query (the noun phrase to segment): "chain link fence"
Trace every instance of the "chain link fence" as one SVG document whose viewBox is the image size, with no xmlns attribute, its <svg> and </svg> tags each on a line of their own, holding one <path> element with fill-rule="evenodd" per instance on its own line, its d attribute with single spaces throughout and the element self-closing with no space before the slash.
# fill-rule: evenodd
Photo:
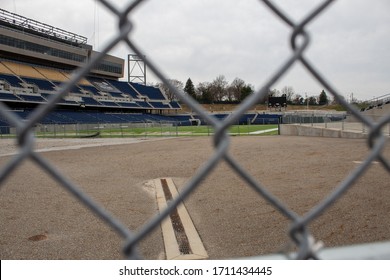
<svg viewBox="0 0 390 280">
<path fill-rule="evenodd" d="M 102 52 L 91 60 L 88 64 L 74 72 L 69 82 L 62 87 L 47 103 L 38 107 L 30 116 L 29 120 L 23 121 L 9 110 L 7 106 L 0 102 L 0 113 L 16 129 L 17 137 L 17 142 L 20 148 L 18 154 L 12 157 L 0 170 L 0 186 L 24 160 L 30 159 L 38 166 L 49 174 L 86 206 L 104 221 L 124 239 L 125 243 L 123 250 L 124 255 L 130 259 L 138 259 L 142 258 L 137 249 L 138 243 L 150 233 L 187 197 L 199 186 L 200 182 L 210 174 L 220 161 L 224 161 L 252 188 L 280 213 L 290 220 L 291 225 L 289 233 L 291 240 L 296 244 L 297 250 L 292 256 L 297 259 L 316 259 L 321 257 L 318 253 L 319 245 L 309 231 L 309 225 L 343 195 L 368 168 L 373 161 L 379 161 L 384 168 L 390 173 L 390 162 L 381 154 L 387 142 L 388 137 L 382 133 L 383 129 L 390 121 L 390 115 L 384 116 L 375 122 L 363 114 L 344 100 L 329 81 L 316 69 L 314 64 L 305 57 L 305 52 L 311 39 L 306 30 L 307 26 L 328 8 L 333 1 L 324 1 L 312 11 L 300 22 L 294 22 L 290 17 L 268 0 L 262 1 L 278 18 L 291 28 L 291 54 L 282 65 L 274 70 L 271 78 L 263 84 L 262 88 L 249 97 L 231 114 L 225 120 L 219 120 L 215 118 L 206 111 L 192 98 L 169 83 L 165 74 L 146 56 L 145 62 L 148 67 L 176 96 L 182 102 L 186 104 L 214 129 L 214 152 L 206 162 L 197 171 L 187 183 L 177 198 L 173 200 L 165 210 L 151 219 L 136 232 L 131 231 L 117 219 L 94 201 L 43 157 L 34 151 L 34 127 L 50 112 L 55 108 L 57 102 L 61 100 L 103 57 L 119 43 L 124 42 L 132 52 L 144 58 L 144 52 L 130 36 L 133 30 L 133 25 L 131 17 L 135 8 L 147 1 L 139 0 L 130 2 L 123 10 L 119 10 L 108 0 L 98 0 L 103 6 L 118 18 L 119 26 L 114 37 L 106 46 Z M 363 125 L 367 127 L 369 152 L 365 160 L 340 183 L 329 196 L 311 210 L 303 215 L 298 215 L 267 190 L 267 188 L 253 178 L 229 153 L 230 137 L 227 130 L 247 111 L 255 104 L 263 100 L 272 86 L 296 63 L 302 64 L 321 85 Z"/>
<path fill-rule="evenodd" d="M 294 113 L 283 114 L 282 124 L 297 124 L 301 126 L 309 126 L 319 128 L 331 129 L 335 130 L 344 131 L 351 131 L 355 132 L 360 133 L 364 135 L 371 129 L 361 122 L 356 122 L 352 120 L 349 120 L 349 116 L 344 113 L 342 114 L 323 113 L 309 112 L 304 113 L 298 112 L 292 112 Z M 390 136 L 390 123 L 386 123 L 382 128 L 382 134 Z M 375 115 L 370 115 L 364 114 L 374 120 L 380 119 L 383 116 Z"/>
</svg>

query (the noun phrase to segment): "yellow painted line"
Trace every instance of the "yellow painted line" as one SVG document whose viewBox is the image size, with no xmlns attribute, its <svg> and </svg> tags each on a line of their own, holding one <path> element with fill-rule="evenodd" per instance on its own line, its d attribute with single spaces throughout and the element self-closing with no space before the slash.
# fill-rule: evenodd
<svg viewBox="0 0 390 280">
<path fill-rule="evenodd" d="M 191 249 L 191 254 L 184 254 L 180 252 L 178 241 L 176 239 L 175 232 L 171 218 L 168 216 L 161 224 L 162 233 L 165 247 L 166 257 L 169 260 L 176 260 L 180 259 L 184 260 L 207 259 L 208 255 L 206 251 L 199 235 L 184 204 L 180 203 L 177 208 L 177 210 Z M 152 181 L 155 185 L 157 202 L 160 212 L 164 210 L 167 206 L 167 203 L 160 178 Z M 174 200 L 178 196 L 178 192 L 176 186 L 171 178 L 161 178 L 166 180 L 169 189 Z"/>
<path fill-rule="evenodd" d="M 362 161 L 353 161 L 353 163 L 357 164 L 361 164 L 364 162 Z M 374 161 L 370 163 L 374 164 L 379 164 L 379 162 L 377 161 Z"/>
</svg>

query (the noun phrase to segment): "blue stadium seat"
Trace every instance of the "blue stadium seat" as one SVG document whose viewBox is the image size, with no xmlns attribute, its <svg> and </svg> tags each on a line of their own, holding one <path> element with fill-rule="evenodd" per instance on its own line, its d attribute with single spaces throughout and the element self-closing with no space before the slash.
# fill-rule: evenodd
<svg viewBox="0 0 390 280">
<path fill-rule="evenodd" d="M 137 103 L 133 102 L 117 102 L 117 103 L 120 107 L 129 108 L 140 109 L 140 107 Z"/>
<path fill-rule="evenodd" d="M 9 101 L 21 101 L 21 99 L 14 95 L 14 94 L 6 92 L 0 92 L 0 100 Z"/>
<path fill-rule="evenodd" d="M 148 103 L 154 107 L 154 108 L 159 109 L 169 109 L 171 108 L 168 104 L 164 104 L 161 102 L 156 102 L 158 101 L 153 102 L 151 101 Z"/>
<path fill-rule="evenodd" d="M 119 107 L 119 105 L 113 101 L 109 101 L 101 100 L 99 102 L 103 105 L 109 107 Z"/>
<path fill-rule="evenodd" d="M 113 97 L 118 98 L 122 98 L 123 100 L 123 94 L 121 93 L 113 92 L 109 92 L 109 94 Z"/>
<path fill-rule="evenodd" d="M 83 100 L 85 105 L 90 106 L 101 106 L 103 105 L 94 99 L 95 98 L 89 97 L 82 97 Z"/>
<path fill-rule="evenodd" d="M 177 109 L 181 109 L 181 108 L 180 104 L 176 101 L 171 101 L 170 104 L 172 108 Z"/>
<path fill-rule="evenodd" d="M 41 122 L 43 124 L 76 124 L 121 123 L 128 123 L 151 122 L 172 122 L 177 123 L 177 119 L 175 117 L 160 115 L 152 114 L 130 113 L 116 113 L 93 111 L 80 111 L 59 109 L 51 112 L 47 114 Z M 14 112 L 22 119 L 28 119 L 30 114 L 33 110 L 20 110 Z M 7 120 L 0 115 L 0 126 L 8 126 Z"/>
<path fill-rule="evenodd" d="M 40 95 L 31 95 L 21 94 L 17 94 L 17 96 L 21 98 L 23 100 L 27 102 L 39 103 L 43 103 L 48 102 Z"/>
<path fill-rule="evenodd" d="M 252 122 L 252 121 L 256 115 L 257 114 L 245 114 L 241 116 L 239 120 L 239 124 L 244 124 L 244 125 Z"/>
<path fill-rule="evenodd" d="M 82 94 L 82 93 L 79 87 L 78 86 L 74 86 L 70 91 L 72 93 Z M 59 89 L 62 85 L 62 82 L 53 81 L 53 82 Z"/>
<path fill-rule="evenodd" d="M 8 84 L 14 87 L 23 87 L 19 84 L 23 82 L 17 76 L 4 74 L 0 74 L 0 78 L 1 80 L 5 80 Z"/>
<path fill-rule="evenodd" d="M 147 102 L 143 101 L 136 101 L 136 102 L 141 108 L 145 108 L 149 109 L 153 107 Z"/>
<path fill-rule="evenodd" d="M 40 90 L 54 91 L 54 85 L 50 82 L 46 80 L 34 78 L 25 77 L 21 77 L 23 80 L 29 84 L 33 84 L 37 86 Z"/>
<path fill-rule="evenodd" d="M 81 104 L 75 101 L 67 100 L 66 100 L 62 98 L 61 98 L 59 102 L 57 103 L 59 104 L 63 104 L 79 106 Z M 44 93 L 40 94 L 47 100 L 48 100 L 55 94 Z"/>
<path fill-rule="evenodd" d="M 280 115 L 276 114 L 258 114 L 256 118 L 252 123 L 253 124 L 278 124 L 280 119 Z"/>
<path fill-rule="evenodd" d="M 101 96 L 100 95 L 98 91 L 94 86 L 84 85 L 77 85 L 81 88 L 92 93 L 93 94 L 97 96 Z"/>
<path fill-rule="evenodd" d="M 138 94 L 137 93 L 127 82 L 113 80 L 107 79 L 105 80 L 123 93 L 129 95 L 133 98 L 136 99 L 138 98 Z"/>
<path fill-rule="evenodd" d="M 140 94 L 147 97 L 152 100 L 163 100 L 165 101 L 166 99 L 159 89 L 151 86 L 147 86 L 135 83 L 130 83 Z"/>
</svg>

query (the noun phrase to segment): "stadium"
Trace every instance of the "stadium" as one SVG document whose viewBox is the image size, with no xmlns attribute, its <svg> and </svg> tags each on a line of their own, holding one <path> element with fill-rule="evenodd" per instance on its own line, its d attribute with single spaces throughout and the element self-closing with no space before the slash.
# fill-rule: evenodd
<svg viewBox="0 0 390 280">
<path fill-rule="evenodd" d="M 32 109 L 38 105 L 48 101 L 60 86 L 69 80 L 72 71 L 84 64 L 97 54 L 88 43 L 85 37 L 66 31 L 6 11 L 1 9 L 1 30 L 2 34 L 1 67 L 1 100 L 10 106 L 21 118 L 27 118 Z M 157 88 L 134 83 L 121 82 L 117 79 L 124 76 L 124 60 L 116 57 L 106 55 L 103 61 L 92 70 L 89 76 L 81 80 L 58 104 L 57 110 L 46 116 L 41 124 L 108 123 L 160 121 L 171 120 L 162 116 L 162 112 L 176 111 L 181 108 L 177 102 L 170 102 Z M 3 128 L 2 133 L 6 132 L 7 128 Z M 1 127 L 6 126 L 3 120 Z"/>
<path fill-rule="evenodd" d="M 123 80 L 125 64 L 123 59 L 94 51 L 85 37 L 0 9 L 0 127 L 2 151 L 0 157 L 0 259 L 117 259 L 124 258 L 166 259 L 299 258 L 360 259 L 389 257 L 390 224 L 388 217 L 390 208 L 388 183 L 390 150 L 386 145 L 390 132 L 388 127 L 389 105 L 387 94 L 365 111 L 356 112 L 351 107 L 352 114 L 300 112 L 250 112 L 238 109 L 231 113 L 205 113 L 178 92 L 178 100 L 169 100 L 159 88 Z M 197 133 L 179 130 L 181 126 L 212 127 Z M 80 77 L 79 69 L 87 68 L 98 55 L 102 57 L 87 74 Z M 269 107 L 286 107 L 283 99 L 269 100 Z M 181 113 L 183 99 L 195 112 L 186 114 Z M 237 125 L 246 124 L 245 132 L 230 131 Z M 365 116 L 375 112 L 380 113 L 375 122 Z M 357 131 L 346 129 L 349 123 L 358 125 Z M 57 99 L 55 106 L 45 110 L 50 102 Z M 146 129 L 158 126 L 156 131 Z M 134 132 L 141 127 L 141 133 Z M 231 137 L 240 134 L 245 137 Z"/>
<path fill-rule="evenodd" d="M 140 83 L 118 80 L 124 76 L 125 60 L 114 56 L 105 55 L 104 59 L 96 66 L 58 102 L 56 109 L 44 117 L 37 126 L 37 132 L 42 132 L 46 138 L 52 135 L 57 136 L 56 131 L 72 131 L 79 136 L 94 134 L 107 125 L 111 129 L 119 129 L 125 127 L 134 127 L 163 123 L 177 126 L 205 124 L 205 121 L 195 114 L 178 114 L 181 108 L 179 102 L 170 100 L 157 88 Z M 0 100 L 6 104 L 21 118 L 27 119 L 30 113 L 40 104 L 47 102 L 70 78 L 73 71 L 88 62 L 93 57 L 98 55 L 87 42 L 87 38 L 1 9 L 1 27 L 2 43 L 0 73 Z M 237 124 L 279 124 L 281 115 L 276 114 L 266 114 L 252 113 L 243 115 Z M 14 130 L 6 120 L 0 118 L 1 135 L 14 134 Z M 224 114 L 215 114 L 215 117 L 222 119 L 228 117 Z"/>
</svg>

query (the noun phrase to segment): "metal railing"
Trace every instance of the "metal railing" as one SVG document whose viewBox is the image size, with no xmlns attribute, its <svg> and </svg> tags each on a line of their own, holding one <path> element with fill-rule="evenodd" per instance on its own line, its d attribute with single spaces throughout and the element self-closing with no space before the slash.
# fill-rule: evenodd
<svg viewBox="0 0 390 280">
<path fill-rule="evenodd" d="M 381 132 L 385 125 L 390 122 L 390 115 L 384 116 L 376 122 L 365 116 L 345 101 L 328 80 L 316 69 L 314 64 L 305 57 L 305 52 L 311 39 L 306 29 L 308 25 L 328 8 L 333 1 L 324 1 L 304 17 L 303 21 L 297 22 L 293 21 L 290 17 L 268 0 L 261 1 L 291 29 L 291 54 L 282 65 L 274 70 L 272 76 L 263 84 L 262 88 L 244 100 L 236 110 L 224 120 L 218 120 L 204 110 L 202 106 L 189 96 L 169 83 L 166 75 L 146 55 L 145 62 L 148 67 L 178 98 L 212 126 L 214 130 L 214 152 L 204 164 L 193 176 L 182 190 L 179 196 L 163 211 L 145 223 L 137 232 L 133 232 L 94 201 L 50 163 L 33 149 L 35 125 L 41 121 L 69 91 L 101 61 L 108 52 L 121 42 L 125 43 L 132 52 L 144 58 L 144 52 L 129 35 L 133 32 L 133 24 L 131 19 L 134 9 L 146 1 L 140 0 L 132 1 L 122 10 L 118 10 L 113 4 L 106 0 L 99 0 L 106 8 L 110 12 L 118 18 L 119 26 L 115 35 L 100 54 L 95 57 L 84 67 L 74 72 L 69 82 L 54 95 L 47 103 L 40 106 L 31 114 L 30 119 L 25 122 L 11 112 L 5 104 L 0 103 L 0 114 L 8 120 L 17 130 L 17 142 L 20 148 L 18 154 L 12 157 L 0 170 L 0 187 L 6 178 L 12 175 L 15 168 L 27 159 L 31 159 L 38 166 L 52 176 L 55 180 L 72 193 L 75 197 L 103 220 L 125 240 L 123 252 L 128 259 L 141 259 L 137 249 L 139 242 L 161 223 L 179 203 L 187 197 L 199 186 L 201 181 L 210 174 L 220 161 L 224 161 L 252 188 L 280 213 L 290 220 L 291 225 L 289 233 L 291 240 L 296 244 L 297 250 L 293 257 L 297 259 L 321 258 L 318 252 L 319 247 L 309 230 L 309 225 L 345 193 L 352 185 L 368 168 L 374 160 L 379 161 L 384 168 L 390 173 L 390 164 L 382 153 L 388 138 Z M 270 89 L 295 63 L 301 63 L 306 70 L 341 104 L 360 122 L 367 127 L 369 153 L 362 163 L 354 170 L 335 188 L 333 192 L 315 207 L 303 215 L 299 215 L 268 191 L 266 187 L 254 179 L 229 153 L 230 138 L 228 132 L 229 127 L 236 123 L 242 115 L 256 103 L 264 99 Z"/>
<path fill-rule="evenodd" d="M 292 114 L 286 114 L 283 116 L 282 123 L 285 124 L 298 124 L 304 126 L 310 126 L 320 128 L 333 129 L 343 131 L 350 131 L 359 132 L 363 134 L 367 133 L 370 129 L 365 124 L 361 122 L 357 122 L 350 120 L 346 114 L 340 114 L 336 115 L 332 114 L 316 114 L 312 112 L 308 113 L 300 113 L 296 112 Z M 390 122 L 382 126 L 382 134 L 390 136 Z M 382 116 L 371 115 L 365 114 L 365 116 L 369 117 L 373 120 L 380 119 Z"/>
</svg>

